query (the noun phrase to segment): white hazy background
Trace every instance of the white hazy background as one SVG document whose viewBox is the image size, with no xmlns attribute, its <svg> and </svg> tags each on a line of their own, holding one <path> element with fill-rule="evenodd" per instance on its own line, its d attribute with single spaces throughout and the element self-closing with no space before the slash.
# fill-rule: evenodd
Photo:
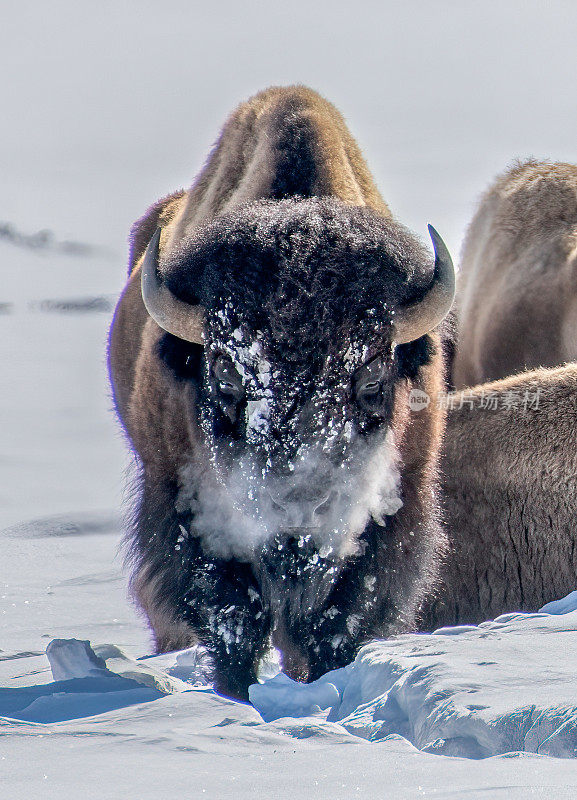
<svg viewBox="0 0 577 800">
<path fill-rule="evenodd" d="M 107 510 L 120 506 L 124 443 L 111 415 L 105 372 L 106 315 L 57 315 L 30 310 L 31 300 L 119 293 L 125 276 L 126 238 L 131 224 L 157 198 L 192 182 L 227 115 L 237 103 L 270 84 L 304 83 L 321 92 L 342 111 L 386 199 L 399 219 L 424 236 L 429 221 L 441 232 L 455 255 L 481 190 L 514 159 L 529 157 L 577 161 L 577 24 L 577 4 L 570 2 L 419 0 L 404 2 L 182 2 L 52 0 L 48 3 L 24 1 L 3 5 L 0 29 L 0 115 L 0 219 L 27 233 L 50 228 L 58 238 L 87 242 L 105 248 L 108 253 L 85 258 L 27 251 L 0 240 L 0 300 L 14 304 L 13 313 L 0 315 L 0 359 L 3 385 L 0 394 L 0 527 L 45 515 Z"/>
</svg>

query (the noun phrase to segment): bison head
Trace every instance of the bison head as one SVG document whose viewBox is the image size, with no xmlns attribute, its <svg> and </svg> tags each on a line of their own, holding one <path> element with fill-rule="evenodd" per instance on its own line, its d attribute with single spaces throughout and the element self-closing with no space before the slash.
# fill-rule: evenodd
<svg viewBox="0 0 577 800">
<path fill-rule="evenodd" d="M 447 249 L 431 228 L 436 257 L 434 264 L 426 249 L 401 225 L 370 210 L 327 198 L 253 202 L 215 219 L 173 247 L 162 265 L 158 265 L 159 230 L 149 245 L 142 265 L 142 293 L 149 314 L 165 332 L 156 354 L 168 369 L 167 380 L 181 380 L 184 400 L 183 410 L 203 445 L 182 454 L 179 506 L 192 512 L 194 534 L 202 537 L 204 548 L 216 555 L 251 561 L 267 542 L 288 538 L 326 558 L 352 554 L 370 518 L 381 524 L 402 506 L 392 419 L 398 386 L 408 384 L 431 355 L 428 334 L 448 313 L 454 294 L 454 273 Z"/>
</svg>

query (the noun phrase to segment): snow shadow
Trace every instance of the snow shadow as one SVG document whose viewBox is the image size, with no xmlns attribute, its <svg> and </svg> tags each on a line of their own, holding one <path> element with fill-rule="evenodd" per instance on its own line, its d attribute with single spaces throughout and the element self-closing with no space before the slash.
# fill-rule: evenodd
<svg viewBox="0 0 577 800">
<path fill-rule="evenodd" d="M 58 681 L 43 685 L 10 689 L 0 687 L 0 716 L 22 721 L 41 723 L 52 723 L 90 717 L 133 705 L 150 702 L 165 696 L 163 692 L 143 685 L 134 680 L 118 676 L 107 675 L 100 677 L 87 677 Z"/>
<path fill-rule="evenodd" d="M 61 313 L 109 313 L 114 309 L 116 302 L 116 297 L 112 295 L 101 295 L 97 296 L 91 296 L 47 299 L 29 304 L 29 308 L 34 311 L 36 310 L 44 312 Z"/>
<path fill-rule="evenodd" d="M 82 536 L 96 534 L 112 534 L 117 535 L 122 526 L 119 517 L 113 513 L 104 511 L 105 512 L 82 513 L 72 516 L 50 516 L 28 521 L 6 528 L 0 532 L 2 536 L 9 537 L 37 538 Z"/>
</svg>

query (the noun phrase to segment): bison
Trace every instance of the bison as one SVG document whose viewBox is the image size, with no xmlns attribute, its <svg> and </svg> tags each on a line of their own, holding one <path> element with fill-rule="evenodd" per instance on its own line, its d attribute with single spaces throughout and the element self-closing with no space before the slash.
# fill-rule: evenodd
<svg viewBox="0 0 577 800">
<path fill-rule="evenodd" d="M 443 587 L 424 613 L 423 629 L 456 624 L 475 624 L 509 611 L 536 611 L 543 605 L 576 589 L 577 541 L 574 529 L 577 516 L 577 364 L 553 369 L 541 369 L 485 384 L 455 395 L 449 413 L 441 463 L 444 512 L 451 552 L 441 570 Z"/>
<path fill-rule="evenodd" d="M 110 334 L 110 374 L 117 411 L 140 464 L 131 542 L 134 596 L 150 621 L 158 652 L 202 643 L 210 654 L 217 691 L 245 699 L 260 659 L 272 642 L 282 653 L 284 671 L 296 679 L 311 680 L 350 661 L 363 641 L 410 629 L 435 574 L 445 543 L 437 508 L 437 457 L 444 424 L 444 412 L 434 404 L 416 414 L 409 410 L 411 391 L 434 397 L 443 385 L 443 362 L 440 327 L 454 300 L 454 273 L 450 257 L 439 235 L 431 228 L 435 261 L 417 238 L 393 218 L 378 192 L 359 150 L 336 109 L 309 88 L 269 88 L 238 107 L 226 123 L 204 168 L 188 192 L 178 192 L 156 203 L 133 227 L 129 280 L 117 307 Z"/>
<path fill-rule="evenodd" d="M 453 380 L 456 387 L 470 386 L 540 366 L 552 367 L 577 359 L 577 165 L 531 161 L 515 165 L 498 178 L 482 198 L 465 238 L 458 281 L 458 342 L 453 364 Z"/>
</svg>

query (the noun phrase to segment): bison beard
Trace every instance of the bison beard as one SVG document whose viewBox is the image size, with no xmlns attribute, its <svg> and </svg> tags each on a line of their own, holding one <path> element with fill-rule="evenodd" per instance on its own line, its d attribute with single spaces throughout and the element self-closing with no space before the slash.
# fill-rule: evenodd
<svg viewBox="0 0 577 800">
<path fill-rule="evenodd" d="M 245 699 L 260 659 L 272 642 L 282 653 L 284 671 L 307 681 L 349 662 L 364 641 L 412 629 L 422 602 L 434 582 L 445 539 L 438 521 L 436 461 L 444 419 L 435 402 L 417 414 L 409 413 L 409 392 L 417 388 L 435 398 L 444 378 L 438 327 L 451 303 L 455 284 L 449 255 L 434 230 L 435 262 L 414 236 L 392 219 L 337 111 L 308 89 L 271 89 L 240 107 L 224 128 L 219 144 L 190 192 L 176 194 L 153 206 L 134 229 L 131 278 L 119 303 L 111 331 L 110 370 L 117 410 L 141 464 L 136 510 L 130 535 L 134 594 L 150 620 L 159 652 L 202 642 L 213 657 L 215 687 L 224 693 Z M 316 168 L 288 191 L 311 158 Z"/>
</svg>

